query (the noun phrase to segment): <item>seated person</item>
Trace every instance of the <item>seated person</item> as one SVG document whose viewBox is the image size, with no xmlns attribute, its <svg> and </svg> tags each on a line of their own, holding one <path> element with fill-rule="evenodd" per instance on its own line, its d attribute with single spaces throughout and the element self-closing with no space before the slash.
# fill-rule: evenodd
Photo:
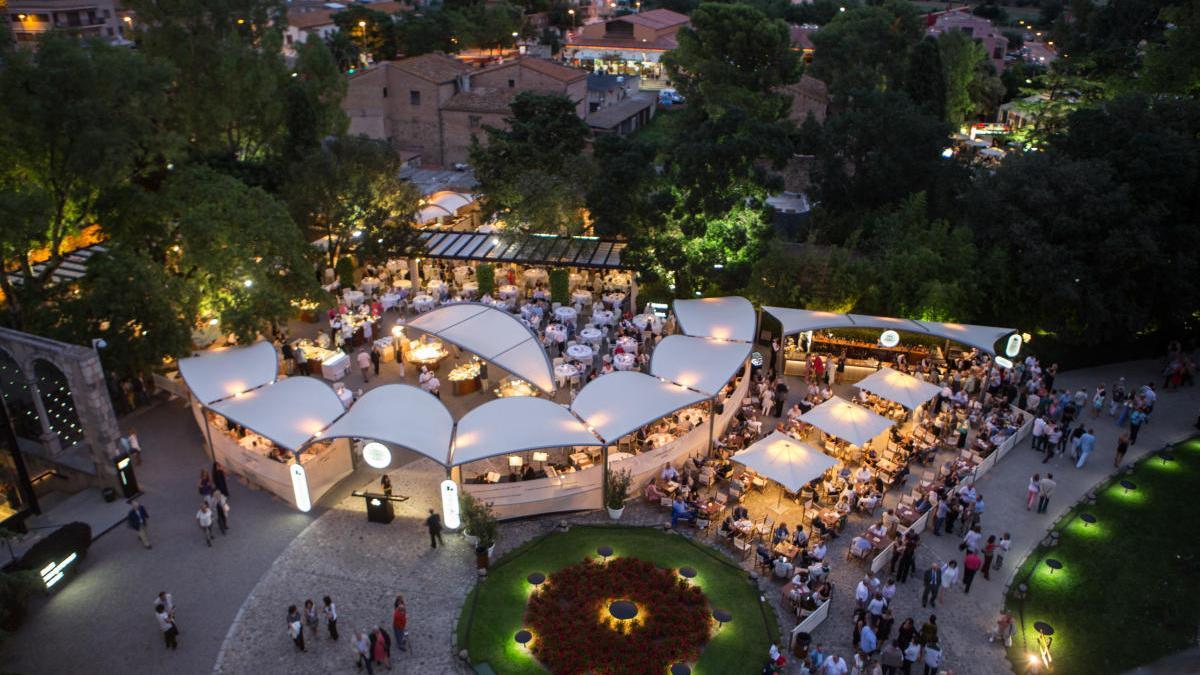
<svg viewBox="0 0 1200 675">
<path fill-rule="evenodd" d="M 661 501 L 661 498 L 666 495 L 657 487 L 655 482 L 651 481 L 647 486 L 645 490 L 645 496 L 648 501 L 657 503 Z"/>
<path fill-rule="evenodd" d="M 735 468 L 731 462 L 725 462 L 717 469 L 716 474 L 717 477 L 722 480 L 728 480 Z"/>
<path fill-rule="evenodd" d="M 672 528 L 677 527 L 679 520 L 694 521 L 695 517 L 695 511 L 687 507 L 682 497 L 677 496 L 673 502 L 671 517 L 671 524 Z"/>
<path fill-rule="evenodd" d="M 748 510 L 743 506 L 739 505 L 734 508 L 733 514 L 734 520 L 747 520 L 749 517 Z"/>
<path fill-rule="evenodd" d="M 730 537 L 734 536 L 736 531 L 733 524 L 734 520 L 732 516 L 727 516 L 722 522 L 719 529 L 721 534 Z"/>
<path fill-rule="evenodd" d="M 836 506 L 836 509 L 840 514 L 845 515 L 851 511 L 850 500 L 846 493 L 840 497 Z"/>
<path fill-rule="evenodd" d="M 823 561 L 827 552 L 827 548 L 823 540 L 816 540 L 809 551 L 809 557 L 816 561 Z"/>
<path fill-rule="evenodd" d="M 802 526 L 797 525 L 793 532 L 792 539 L 792 543 L 797 546 L 802 547 L 806 545 L 808 538 L 807 534 Z"/>
<path fill-rule="evenodd" d="M 661 478 L 666 481 L 677 481 L 679 474 L 672 464 L 668 464 L 664 468 L 661 474 Z"/>
<path fill-rule="evenodd" d="M 859 501 L 859 508 L 865 511 L 871 511 L 876 508 L 880 501 L 880 496 L 878 492 L 873 492 L 873 493 L 864 498 Z"/>
<path fill-rule="evenodd" d="M 923 513 L 929 510 L 932 506 L 927 496 L 923 495 L 914 503 L 914 507 L 919 513 Z"/>
<path fill-rule="evenodd" d="M 868 528 L 868 532 L 874 535 L 882 538 L 886 536 L 887 532 L 887 528 L 882 522 L 878 522 Z"/>
<path fill-rule="evenodd" d="M 785 556 L 779 555 L 774 562 L 774 572 L 776 577 L 781 578 L 787 578 L 791 573 L 794 566 Z"/>
<path fill-rule="evenodd" d="M 864 537 L 860 536 L 855 536 L 851 542 L 850 553 L 858 557 L 865 557 L 872 547 L 871 542 Z"/>
<path fill-rule="evenodd" d="M 790 534 L 786 523 L 780 523 L 778 527 L 775 529 L 773 537 L 773 543 L 776 544 L 788 538 L 789 534 Z"/>
<path fill-rule="evenodd" d="M 811 524 L 813 528 L 820 536 L 828 538 L 828 537 L 835 536 L 834 534 L 821 518 L 814 518 Z"/>
</svg>

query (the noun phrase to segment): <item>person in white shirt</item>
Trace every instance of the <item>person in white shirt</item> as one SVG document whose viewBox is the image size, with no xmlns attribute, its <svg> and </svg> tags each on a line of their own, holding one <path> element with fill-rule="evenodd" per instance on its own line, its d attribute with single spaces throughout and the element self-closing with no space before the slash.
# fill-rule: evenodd
<svg viewBox="0 0 1200 675">
<path fill-rule="evenodd" d="M 946 589 L 954 587 L 959 577 L 958 562 L 953 560 L 942 566 L 942 583 L 941 590 L 943 593 Z M 939 593 L 939 602 L 941 593 Z"/>
<path fill-rule="evenodd" d="M 356 360 L 362 374 L 364 382 L 368 382 L 370 379 L 370 373 L 372 366 L 369 354 L 364 350 L 360 350 L 356 355 Z"/>
<path fill-rule="evenodd" d="M 887 604 L 882 594 L 877 592 L 867 604 L 866 609 L 871 618 L 871 624 L 877 624 Z M 872 650 L 864 650 L 867 651 L 874 651 Z"/>
<path fill-rule="evenodd" d="M 207 546 L 212 547 L 212 535 L 213 513 L 209 507 L 207 501 L 203 501 L 198 512 L 195 514 L 200 528 L 205 536 Z"/>
<path fill-rule="evenodd" d="M 907 667 L 904 672 L 911 672 L 911 667 L 907 664 L 915 664 L 919 662 L 921 657 L 921 645 L 915 640 L 913 640 L 904 651 L 904 657 Z"/>
<path fill-rule="evenodd" d="M 810 551 L 810 557 L 818 561 L 823 561 L 827 551 L 826 545 L 822 541 L 818 541 Z"/>
<path fill-rule="evenodd" d="M 838 655 L 834 654 L 825 659 L 821 666 L 821 671 L 822 675 L 846 675 L 849 671 L 849 667 L 845 659 Z"/>
<path fill-rule="evenodd" d="M 855 591 L 855 599 L 857 604 L 860 609 L 866 606 L 870 598 L 871 594 L 870 590 L 869 577 L 865 576 L 857 585 Z"/>
<path fill-rule="evenodd" d="M 868 529 L 868 532 L 874 535 L 882 538 L 886 536 L 887 532 L 887 528 L 881 522 L 873 525 Z"/>
<path fill-rule="evenodd" d="M 663 469 L 661 473 L 661 478 L 666 481 L 675 481 L 678 477 L 678 471 L 671 464 L 667 464 Z"/>
<path fill-rule="evenodd" d="M 924 646 L 924 655 L 925 673 L 937 673 L 941 662 L 942 653 L 938 644 L 934 642 Z"/>
<path fill-rule="evenodd" d="M 168 614 L 173 615 L 175 608 L 172 594 L 162 590 L 156 597 L 154 601 L 154 605 L 162 605 Z"/>
<path fill-rule="evenodd" d="M 171 615 L 163 604 L 160 603 L 155 605 L 155 616 L 161 632 L 164 638 L 166 648 L 172 650 L 177 650 L 177 640 L 178 630 Z"/>
</svg>

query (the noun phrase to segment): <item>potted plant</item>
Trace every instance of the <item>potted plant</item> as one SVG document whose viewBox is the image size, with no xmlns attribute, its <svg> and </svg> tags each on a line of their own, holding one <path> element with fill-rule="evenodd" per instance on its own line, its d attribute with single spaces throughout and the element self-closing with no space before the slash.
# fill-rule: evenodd
<svg viewBox="0 0 1200 675">
<path fill-rule="evenodd" d="M 497 522 L 490 504 L 479 500 L 468 494 L 464 493 L 461 498 L 464 524 L 464 536 L 474 545 L 477 557 L 477 565 L 479 569 L 487 569 L 493 552 L 497 536 Z"/>
<path fill-rule="evenodd" d="M 561 305 L 566 305 L 570 303 L 569 286 L 569 272 L 565 269 L 552 269 L 549 273 L 548 278 L 552 302 L 558 303 Z"/>
<path fill-rule="evenodd" d="M 632 476 L 628 470 L 610 470 L 607 475 L 606 482 L 606 507 L 611 520 L 619 520 L 623 513 L 625 501 L 627 499 Z"/>
<path fill-rule="evenodd" d="M 489 264 L 479 264 L 476 269 L 476 280 L 478 288 L 480 298 L 488 296 L 495 290 L 495 271 L 493 266 Z"/>
</svg>

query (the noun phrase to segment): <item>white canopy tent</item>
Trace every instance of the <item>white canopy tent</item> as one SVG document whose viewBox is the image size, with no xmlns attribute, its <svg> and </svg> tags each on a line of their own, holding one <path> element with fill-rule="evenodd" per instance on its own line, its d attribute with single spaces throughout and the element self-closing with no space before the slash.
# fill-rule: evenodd
<svg viewBox="0 0 1200 675">
<path fill-rule="evenodd" d="M 653 351 L 650 370 L 653 375 L 711 396 L 716 396 L 727 382 L 743 365 L 750 351 L 749 343 L 733 342 L 697 337 L 671 335 L 663 339 Z"/>
<path fill-rule="evenodd" d="M 674 311 L 681 330 L 687 335 L 745 342 L 749 343 L 753 342 L 756 319 L 755 311 L 750 301 L 742 297 L 729 296 L 724 297 L 678 300 L 674 300 Z"/>
<path fill-rule="evenodd" d="M 571 408 L 595 433 L 608 443 L 613 443 L 644 425 L 677 411 L 705 400 L 707 396 L 635 371 L 617 371 L 593 380 L 580 390 Z"/>
<path fill-rule="evenodd" d="M 566 408 L 549 400 L 533 397 L 512 397 L 492 400 L 470 411 L 459 420 L 450 464 L 459 465 L 494 456 L 553 447 L 598 446 L 603 444 Z"/>
<path fill-rule="evenodd" d="M 437 204 L 429 204 L 420 209 L 416 217 L 417 223 L 423 225 L 441 218 L 451 217 L 454 215 L 453 212 Z"/>
<path fill-rule="evenodd" d="M 735 454 L 732 459 L 762 475 L 781 484 L 790 492 L 797 492 L 807 483 L 821 476 L 829 469 L 837 464 L 837 460 L 827 455 L 822 451 L 779 431 L 775 431 L 745 449 Z"/>
<path fill-rule="evenodd" d="M 198 401 L 206 405 L 275 381 L 278 371 L 277 355 L 272 344 L 264 340 L 246 347 L 232 347 L 208 352 L 203 355 L 180 359 L 178 363 L 180 375 Z"/>
<path fill-rule="evenodd" d="M 891 401 L 898 403 L 906 408 L 913 410 L 938 395 L 940 391 L 940 387 L 884 366 L 874 373 L 854 385 L 859 388 Z"/>
<path fill-rule="evenodd" d="M 218 402 L 209 406 L 215 412 L 269 439 L 284 449 L 298 452 L 316 434 L 321 432 L 344 413 L 344 406 L 330 385 L 322 380 L 309 377 L 292 377 Z"/>
<path fill-rule="evenodd" d="M 823 431 L 860 447 L 881 434 L 893 425 L 892 421 L 873 412 L 839 397 L 834 396 L 801 416 L 801 421 L 812 425 Z"/>
<path fill-rule="evenodd" d="M 447 211 L 452 215 L 457 214 L 458 210 L 470 204 L 474 201 L 474 197 L 471 195 L 453 191 L 441 191 L 432 194 L 427 198 L 429 204 L 439 207 Z"/>
<path fill-rule="evenodd" d="M 764 307 L 765 310 L 781 322 L 784 335 L 791 335 L 812 330 L 845 328 L 871 328 L 875 329 L 905 331 L 935 336 L 954 341 L 994 355 L 996 341 L 1016 331 L 1010 328 L 924 321 L 866 315 L 837 313 L 788 308 Z"/>
<path fill-rule="evenodd" d="M 411 320 L 405 324 L 406 328 L 433 335 L 473 353 L 532 384 L 547 393 L 553 393 L 555 382 L 550 361 L 536 334 L 513 315 L 493 307 L 476 303 L 456 303 L 441 307 Z"/>
<path fill-rule="evenodd" d="M 445 465 L 449 454 L 454 421 L 449 411 L 439 399 L 416 387 L 403 384 L 391 384 L 378 387 L 367 392 L 343 415 L 321 434 L 321 438 L 351 437 L 378 440 L 406 448 Z"/>
</svg>

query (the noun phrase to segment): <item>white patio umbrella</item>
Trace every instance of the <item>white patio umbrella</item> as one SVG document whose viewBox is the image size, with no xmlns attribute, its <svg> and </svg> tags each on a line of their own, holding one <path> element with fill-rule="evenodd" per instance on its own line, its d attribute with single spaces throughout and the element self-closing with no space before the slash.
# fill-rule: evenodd
<svg viewBox="0 0 1200 675">
<path fill-rule="evenodd" d="M 779 431 L 774 432 L 734 455 L 733 460 L 782 485 L 790 492 L 796 493 L 807 483 L 821 476 L 830 468 L 837 464 L 837 460 L 827 455 L 820 450 Z"/>
<path fill-rule="evenodd" d="M 913 410 L 938 395 L 940 391 L 940 387 L 887 367 L 884 367 L 859 382 L 855 386 L 885 399 L 898 403 L 906 408 Z"/>
<path fill-rule="evenodd" d="M 835 436 L 860 447 L 892 426 L 892 421 L 860 406 L 835 396 L 811 410 L 800 417 L 801 421 L 808 423 L 829 434 Z"/>
</svg>

